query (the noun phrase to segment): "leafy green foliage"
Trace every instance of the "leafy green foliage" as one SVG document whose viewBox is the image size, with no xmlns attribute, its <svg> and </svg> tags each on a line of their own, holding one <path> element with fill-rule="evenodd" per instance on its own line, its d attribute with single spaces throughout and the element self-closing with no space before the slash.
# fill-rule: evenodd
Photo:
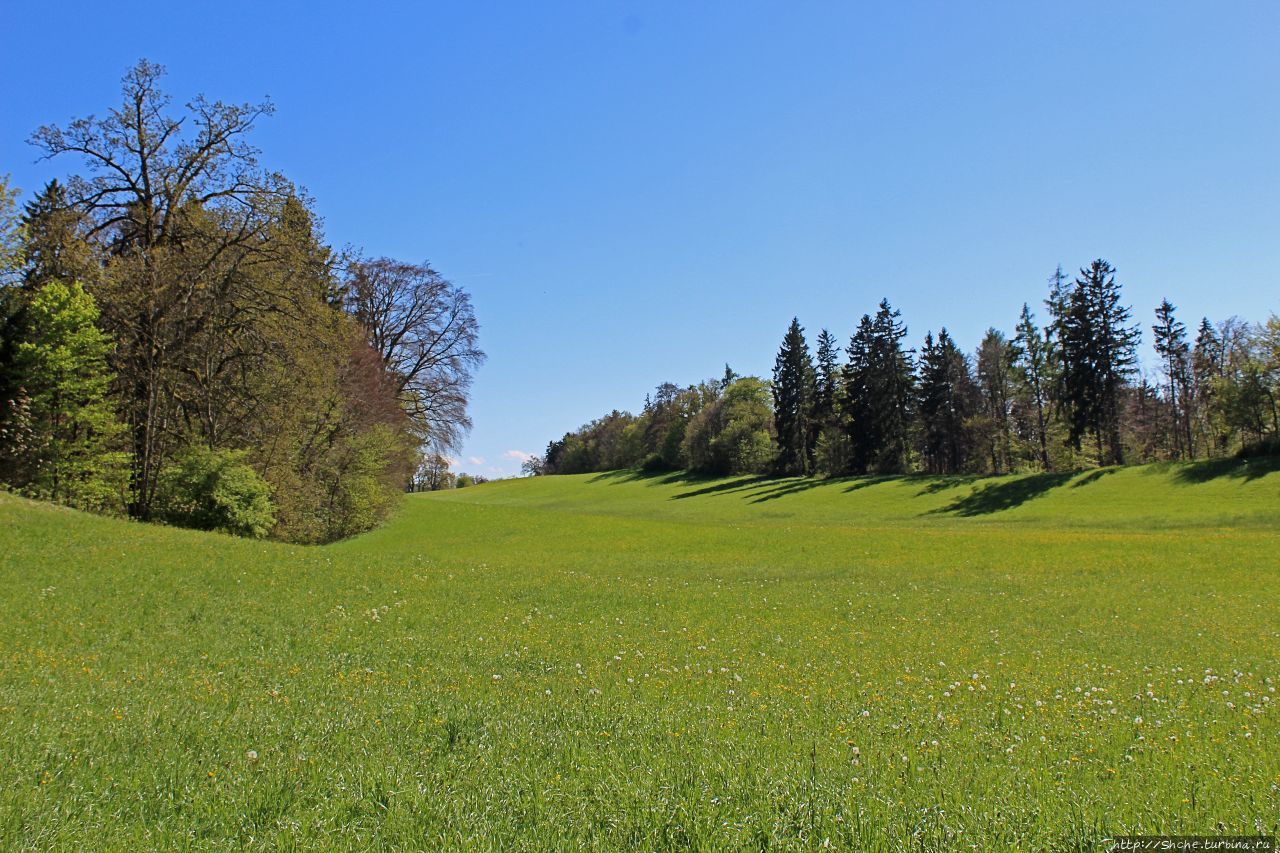
<svg viewBox="0 0 1280 853">
<path fill-rule="evenodd" d="M 79 285 L 50 281 L 24 299 L 12 352 L 11 399 L 4 408 L 4 443 L 0 445 L 0 475 L 25 493 L 87 509 L 118 511 L 122 505 L 127 457 L 116 448 L 122 430 L 107 395 L 111 378 L 106 361 L 111 345 L 96 325 L 99 313 L 92 297 Z"/>
<path fill-rule="evenodd" d="M 697 413 L 690 422 L 684 440 L 684 452 L 690 470 L 710 474 L 768 473 L 773 467 L 777 452 L 773 434 L 773 418 L 770 405 L 770 390 L 768 382 L 755 377 L 745 377 L 733 381 L 717 400 Z"/>
<path fill-rule="evenodd" d="M 269 486 L 247 462 L 247 451 L 215 450 L 191 447 L 162 473 L 158 502 L 160 518 L 175 525 L 257 538 L 267 536 L 275 522 L 275 510 L 271 503 Z"/>
</svg>

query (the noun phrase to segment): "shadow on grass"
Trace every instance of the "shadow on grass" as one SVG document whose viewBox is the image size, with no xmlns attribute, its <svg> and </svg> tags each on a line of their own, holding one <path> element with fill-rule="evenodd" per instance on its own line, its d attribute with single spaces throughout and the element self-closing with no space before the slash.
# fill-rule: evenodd
<svg viewBox="0 0 1280 853">
<path fill-rule="evenodd" d="M 963 485 L 972 483 L 979 479 L 978 475 L 953 474 L 955 475 L 924 475 L 919 478 L 926 484 L 917 492 L 917 496 L 931 495 Z"/>
<path fill-rule="evenodd" d="M 813 478 L 797 479 L 793 478 L 777 482 L 769 488 L 759 492 L 751 499 L 750 503 L 761 503 L 812 489 L 822 485 L 831 484 L 831 480 Z"/>
<path fill-rule="evenodd" d="M 1087 472 L 1081 476 L 1071 484 L 1071 488 L 1079 488 L 1093 483 L 1107 475 L 1116 473 L 1121 468 L 1117 467 L 1109 467 L 1105 468 L 1100 468 Z"/>
<path fill-rule="evenodd" d="M 941 508 L 932 510 L 930 514 L 952 514 L 965 517 L 984 515 L 1009 510 L 1067 483 L 1075 476 L 1074 472 L 1044 473 L 1020 477 L 1009 481 L 994 483 L 981 487 Z"/>
<path fill-rule="evenodd" d="M 709 485 L 689 491 L 679 493 L 672 496 L 673 500 L 689 498 L 713 494 L 721 494 L 748 490 L 771 482 L 771 478 L 763 475 L 750 475 L 731 480 L 716 480 Z"/>
<path fill-rule="evenodd" d="M 1280 470 L 1280 454 L 1244 457 L 1234 457 L 1193 462 L 1179 467 L 1173 475 L 1174 482 L 1185 485 L 1204 483 L 1212 480 L 1226 477 L 1249 482 Z"/>
</svg>

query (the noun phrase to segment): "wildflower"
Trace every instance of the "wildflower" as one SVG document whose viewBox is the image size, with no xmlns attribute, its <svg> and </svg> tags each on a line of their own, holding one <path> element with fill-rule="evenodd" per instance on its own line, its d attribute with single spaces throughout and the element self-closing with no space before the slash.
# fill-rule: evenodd
<svg viewBox="0 0 1280 853">
<path fill-rule="evenodd" d="M 254 749 L 249 749 L 246 753 L 246 757 L 250 763 L 258 761 L 258 754 Z"/>
</svg>

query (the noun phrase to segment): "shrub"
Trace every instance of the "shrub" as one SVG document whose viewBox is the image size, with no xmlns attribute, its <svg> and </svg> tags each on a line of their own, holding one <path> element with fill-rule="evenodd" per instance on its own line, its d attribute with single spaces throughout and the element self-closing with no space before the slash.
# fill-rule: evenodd
<svg viewBox="0 0 1280 853">
<path fill-rule="evenodd" d="M 264 479 L 245 461 L 247 452 L 193 448 L 187 450 L 176 463 L 165 469 L 161 478 L 157 500 L 162 520 L 179 526 L 218 531 L 255 538 L 263 538 L 275 524 L 275 510 L 270 499 L 270 488 Z"/>
</svg>

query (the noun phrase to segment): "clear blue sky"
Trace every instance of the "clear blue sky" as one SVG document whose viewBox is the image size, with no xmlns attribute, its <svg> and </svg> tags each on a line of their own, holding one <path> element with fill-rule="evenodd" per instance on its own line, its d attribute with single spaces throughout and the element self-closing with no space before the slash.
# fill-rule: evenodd
<svg viewBox="0 0 1280 853">
<path fill-rule="evenodd" d="M 1009 331 L 1024 300 L 1037 307 L 1056 263 L 1073 270 L 1099 255 L 1112 260 L 1143 327 L 1167 294 L 1190 327 L 1201 315 L 1263 319 L 1280 301 L 1280 3 L 614 3 L 23 3 L 0 3 L 0 169 L 27 191 L 76 164 L 36 164 L 25 137 L 38 125 L 93 113 L 116 104 L 120 74 L 141 56 L 168 66 L 168 91 L 245 101 L 271 95 L 279 110 L 255 135 L 264 159 L 314 194 L 330 240 L 375 254 L 430 262 L 473 293 L 489 358 L 474 386 L 474 433 L 460 454 L 464 468 L 492 475 L 517 471 L 515 452 L 539 451 L 555 436 L 615 407 L 636 409 L 651 386 L 719 375 L 726 361 L 741 372 L 767 373 L 786 325 L 797 314 L 813 338 L 826 325 L 843 340 L 884 295 L 902 310 L 913 343 L 943 324 L 969 349 L 990 324 Z"/>
</svg>

